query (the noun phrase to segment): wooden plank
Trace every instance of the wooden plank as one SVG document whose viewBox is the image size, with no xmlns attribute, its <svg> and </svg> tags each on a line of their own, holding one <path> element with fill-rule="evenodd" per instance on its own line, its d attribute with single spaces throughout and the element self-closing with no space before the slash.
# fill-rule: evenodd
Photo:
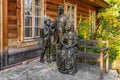
<svg viewBox="0 0 120 80">
<path fill-rule="evenodd" d="M 14 4 L 17 2 L 11 2 L 11 0 L 7 0 L 9 1 L 8 6 L 11 6 L 7 8 L 11 10 L 15 10 L 12 8 L 14 8 L 18 7 Z"/>
<path fill-rule="evenodd" d="M 80 12 L 89 13 L 89 8 L 79 7 L 77 7 L 77 11 Z"/>
<path fill-rule="evenodd" d="M 21 26 L 23 27 L 21 27 L 20 40 L 23 41 L 24 39 L 24 7 L 23 3 L 24 5 L 24 0 L 21 0 Z"/>
<path fill-rule="evenodd" d="M 17 24 L 17 20 L 8 20 L 8 25 L 16 25 Z"/>
<path fill-rule="evenodd" d="M 8 15 L 8 20 L 17 20 L 17 16 L 13 15 L 15 16 Z"/>
<path fill-rule="evenodd" d="M 79 0 L 78 2 L 77 0 L 77 4 L 80 6 L 77 7 L 82 7 L 82 8 L 95 10 L 98 8 L 94 6 L 87 3 L 85 2 L 89 2 L 84 0 Z"/>
<path fill-rule="evenodd" d="M 57 5 L 65 5 L 62 3 L 58 2 L 58 0 L 52 0 L 54 1 L 50 0 L 46 0 L 46 3 L 49 3 Z"/>
<path fill-rule="evenodd" d="M 21 0 L 17 0 L 17 32 L 18 36 L 17 34 L 17 38 L 20 42 L 21 37 L 21 33 L 20 35 L 21 31 Z"/>
<path fill-rule="evenodd" d="M 97 1 L 92 0 L 88 0 L 88 2 L 91 1 L 91 3 L 88 3 L 95 6 L 100 8 L 104 7 L 102 8 L 109 8 L 110 6 L 108 3 L 102 0 L 95 0 Z"/>
<path fill-rule="evenodd" d="M 59 3 L 62 1 L 60 0 L 45 0 L 48 1 Z"/>
<path fill-rule="evenodd" d="M 66 0 L 64 1 L 72 4 L 76 4 L 77 2 L 77 0 Z"/>
<path fill-rule="evenodd" d="M 89 13 L 79 12 L 77 12 L 77 15 L 81 16 L 79 15 L 86 17 L 86 16 L 89 17 Z"/>
<path fill-rule="evenodd" d="M 17 36 L 18 35 L 11 32 L 8 34 L 8 38 L 16 38 Z"/>
<path fill-rule="evenodd" d="M 3 47 L 3 31 L 2 28 L 3 30 L 2 19 L 2 10 L 3 12 L 2 4 L 2 0 L 0 0 L 0 58 L 2 58 Z M 0 66 L 1 69 L 2 65 L 2 59 L 0 61 L 1 61 Z"/>
<path fill-rule="evenodd" d="M 16 10 L 8 10 L 9 17 L 11 15 L 12 16 L 16 15 Z"/>
<path fill-rule="evenodd" d="M 57 5 L 49 3 L 47 3 L 46 8 L 47 10 L 56 11 L 57 11 Z"/>
<path fill-rule="evenodd" d="M 64 0 L 59 1 L 62 3 L 60 4 L 64 4 Z"/>
<path fill-rule="evenodd" d="M 48 10 L 46 13 L 48 15 L 52 15 L 57 16 L 57 12 L 53 12 Z"/>
<path fill-rule="evenodd" d="M 3 47 L 2 58 L 3 62 L 2 67 L 5 66 L 9 65 L 8 64 L 8 0 L 3 0 L 3 37 L 4 35 L 3 40 Z"/>
<path fill-rule="evenodd" d="M 17 38 L 16 34 L 17 36 L 17 1 L 15 0 L 9 0 L 8 3 L 8 38 L 15 38 L 16 37 Z M 9 44 L 10 44 L 10 43 L 9 42 Z"/>
</svg>

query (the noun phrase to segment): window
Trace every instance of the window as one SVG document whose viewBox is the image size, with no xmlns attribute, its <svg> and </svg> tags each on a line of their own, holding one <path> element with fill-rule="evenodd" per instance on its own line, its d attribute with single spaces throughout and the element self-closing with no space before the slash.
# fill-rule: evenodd
<svg viewBox="0 0 120 80">
<path fill-rule="evenodd" d="M 70 19 L 70 20 L 74 26 L 76 28 L 76 6 L 72 4 L 68 3 L 66 3 L 66 14 Z M 75 30 L 76 30 L 76 29 L 75 29 Z"/>
<path fill-rule="evenodd" d="M 94 33 L 95 31 L 95 26 L 96 22 L 95 24 L 95 18 L 96 14 L 94 10 L 89 10 L 89 17 L 91 21 L 90 26 L 90 33 Z"/>
<path fill-rule="evenodd" d="M 40 29 L 42 25 L 41 22 L 42 24 L 42 14 L 43 12 L 42 7 L 45 7 L 43 6 L 42 5 L 42 0 L 23 0 L 24 4 L 23 2 L 24 6 L 23 10 L 24 14 L 24 18 L 23 22 L 24 20 L 23 25 L 24 23 L 23 27 L 25 27 L 23 29 L 24 33 L 23 31 L 24 35 L 24 39 L 35 38 L 39 37 L 40 35 Z"/>
</svg>

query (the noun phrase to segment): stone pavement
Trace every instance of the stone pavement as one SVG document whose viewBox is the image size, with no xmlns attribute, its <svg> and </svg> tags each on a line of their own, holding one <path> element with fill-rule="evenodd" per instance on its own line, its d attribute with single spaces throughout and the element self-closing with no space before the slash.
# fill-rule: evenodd
<svg viewBox="0 0 120 80">
<path fill-rule="evenodd" d="M 95 66 L 87 65 L 79 63 L 78 64 L 78 72 L 74 75 L 68 75 L 62 74 L 58 72 L 57 67 L 55 62 L 49 63 L 51 64 L 45 63 L 44 64 L 39 62 L 39 59 L 37 59 L 35 60 L 30 62 L 26 64 L 17 66 L 12 68 L 8 69 L 5 70 L 0 72 L 0 80 L 99 80 L 99 67 Z M 104 80 L 120 80 L 120 79 L 116 77 L 117 75 L 114 71 L 114 75 L 113 73 L 105 74 L 104 75 Z"/>
</svg>

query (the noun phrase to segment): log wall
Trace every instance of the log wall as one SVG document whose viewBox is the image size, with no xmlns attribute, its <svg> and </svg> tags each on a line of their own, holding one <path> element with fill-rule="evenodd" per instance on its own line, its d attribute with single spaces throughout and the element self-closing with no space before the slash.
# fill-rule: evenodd
<svg viewBox="0 0 120 80">
<path fill-rule="evenodd" d="M 97 12 L 97 8 L 93 6 L 81 1 L 77 1 L 78 4 L 76 4 L 80 6 L 77 6 L 77 21 L 79 21 L 80 17 L 81 15 L 83 19 L 87 19 L 89 16 L 89 10 L 95 10 L 93 11 Z"/>
<path fill-rule="evenodd" d="M 16 6 L 17 0 L 8 0 L 8 37 L 11 38 L 17 38 L 17 4 Z"/>
<path fill-rule="evenodd" d="M 9 48 L 8 52 L 12 50 L 18 50 L 15 48 L 23 48 L 23 49 L 30 46 L 37 45 L 38 41 L 39 40 L 27 41 L 21 41 L 21 36 L 23 36 L 22 33 L 21 28 L 25 25 L 20 24 L 23 22 L 21 21 L 23 17 L 21 17 L 22 6 L 21 5 L 21 0 L 4 0 L 9 2 L 7 4 L 8 7 L 7 12 L 4 17 L 4 21 L 7 21 L 5 22 L 4 23 L 5 28 L 4 31 L 6 32 L 8 32 L 3 34 L 9 36 L 4 38 L 4 40 L 6 40 L 6 42 L 4 41 L 5 44 L 3 45 L 8 47 L 9 47 Z M 65 4 L 66 2 L 72 4 L 76 5 L 76 19 L 77 19 L 76 21 L 78 22 L 80 18 L 81 15 L 83 19 L 87 19 L 89 16 L 89 9 L 97 11 L 97 8 L 94 6 L 85 2 L 85 0 L 84 1 L 83 3 L 83 0 L 43 0 L 45 1 L 44 4 L 45 5 L 44 8 L 44 15 L 49 16 L 52 20 L 53 21 L 54 21 L 56 16 L 57 16 L 57 6 L 62 5 L 65 7 L 66 6 Z M 14 61 L 9 63 L 14 63 L 15 59 L 18 59 L 14 56 L 12 56 L 11 61 Z M 33 51 L 31 54 L 31 56 L 34 56 L 35 55 Z M 21 57 L 22 56 L 26 56 L 26 55 L 22 53 Z M 20 58 L 21 60 L 24 58 Z M 30 53 L 26 54 L 29 55 L 29 54 Z M 8 42 L 8 46 L 7 44 Z"/>
<path fill-rule="evenodd" d="M 21 45 L 24 45 L 19 41 L 21 40 L 21 26 L 22 28 L 21 23 L 21 0 L 8 0 L 8 7 L 9 5 L 8 10 L 8 35 L 9 41 L 8 39 L 9 46 L 17 46 L 19 42 L 20 42 Z M 83 19 L 87 19 L 89 16 L 89 9 L 96 10 L 97 10 L 97 8 L 93 6 L 88 4 L 87 2 L 86 4 L 84 0 L 84 2 L 81 0 L 43 0 L 45 1 L 44 4 L 45 4 L 44 11 L 45 15 L 48 16 L 54 21 L 56 16 L 57 16 L 57 6 L 59 5 L 63 5 L 65 8 L 65 4 L 66 2 L 72 4 L 77 5 L 76 12 L 77 10 L 77 14 L 76 16 L 77 20 L 76 21 L 78 22 L 80 18 L 81 15 Z M 27 46 L 29 46 L 28 44 Z"/>
<path fill-rule="evenodd" d="M 50 17 L 54 20 L 54 17 L 57 16 L 57 6 L 60 5 L 64 5 L 65 7 L 65 2 L 72 4 L 77 5 L 77 22 L 80 18 L 80 16 L 82 16 L 84 20 L 85 19 L 89 17 L 89 11 L 90 9 L 96 11 L 97 11 L 97 8 L 96 7 L 91 5 L 87 3 L 86 4 L 84 0 L 84 2 L 81 0 L 64 0 L 66 1 L 60 0 L 55 0 L 57 1 L 53 0 L 46 0 L 45 5 L 46 3 L 46 12 L 45 10 L 46 15 Z"/>
<path fill-rule="evenodd" d="M 17 27 L 17 0 L 8 0 L 8 46 L 11 47 L 9 46 L 13 46 L 17 45 L 17 39 L 18 35 L 17 30 L 18 32 Z"/>
</svg>

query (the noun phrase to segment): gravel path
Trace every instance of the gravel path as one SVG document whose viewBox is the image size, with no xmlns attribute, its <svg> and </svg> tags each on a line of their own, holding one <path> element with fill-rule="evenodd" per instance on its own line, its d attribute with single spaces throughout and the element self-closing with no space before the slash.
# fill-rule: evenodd
<svg viewBox="0 0 120 80">
<path fill-rule="evenodd" d="M 5 70 L 0 72 L 0 80 L 99 80 L 99 67 L 95 66 L 87 65 L 79 63 L 77 64 L 78 66 L 78 72 L 74 75 L 68 75 L 62 74 L 58 72 L 57 67 L 55 63 L 56 62 L 49 63 L 51 64 L 45 63 L 44 64 L 39 62 L 39 59 L 37 59 L 35 60 L 28 63 L 29 64 L 22 65 L 15 67 L 14 67 L 10 69 Z M 115 71 L 113 75 L 113 73 L 104 74 L 104 80 L 120 80 L 120 79 L 116 77 L 117 75 L 116 76 Z"/>
</svg>

